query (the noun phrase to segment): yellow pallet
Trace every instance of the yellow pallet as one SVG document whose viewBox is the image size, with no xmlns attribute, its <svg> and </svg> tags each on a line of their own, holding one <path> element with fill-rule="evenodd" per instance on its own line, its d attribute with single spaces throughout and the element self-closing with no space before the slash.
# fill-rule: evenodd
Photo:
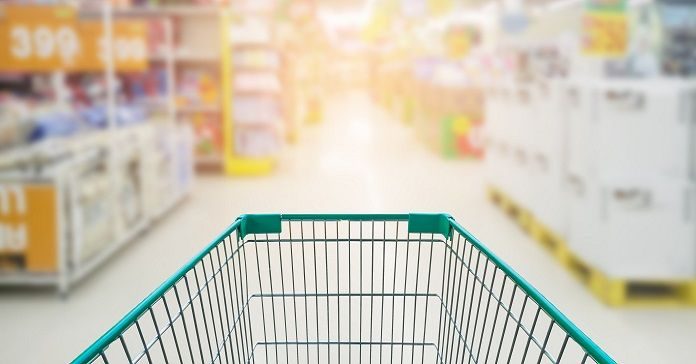
<svg viewBox="0 0 696 364">
<path fill-rule="evenodd" d="M 570 251 L 564 239 L 547 227 L 533 216 L 530 220 L 530 234 L 536 242 L 546 249 L 559 261 L 564 264 L 568 264 L 571 257 Z"/>
<path fill-rule="evenodd" d="M 679 307 L 696 305 L 696 280 L 672 281 L 624 279 L 609 277 L 602 272 L 586 264 L 576 257 L 571 255 L 570 258 L 564 266 L 583 283 L 587 286 L 590 292 L 603 302 L 611 306 L 652 307 L 667 307 L 672 306 Z"/>
<path fill-rule="evenodd" d="M 494 204 L 499 206 L 502 202 L 503 197 L 502 196 L 502 192 L 496 188 L 491 186 L 490 185 L 487 189 L 487 193 L 488 197 Z"/>
<path fill-rule="evenodd" d="M 696 306 L 696 280 L 670 281 L 621 279 L 610 277 L 584 261 L 572 252 L 564 239 L 550 229 L 525 209 L 521 207 L 500 189 L 490 186 L 487 191 L 489 199 L 509 216 L 538 243 L 544 248 L 549 251 L 556 260 L 587 287 L 593 295 L 603 302 L 611 306 L 670 307 Z"/>
<path fill-rule="evenodd" d="M 489 198 L 509 216 L 526 232 L 531 233 L 532 223 L 532 217 L 531 213 L 513 200 L 500 190 L 494 187 L 489 187 L 488 192 Z"/>
<path fill-rule="evenodd" d="M 508 203 L 506 211 L 510 217 L 514 219 L 522 230 L 528 233 L 532 232 L 531 231 L 532 223 L 533 218 L 530 212 L 525 209 L 514 203 Z"/>
</svg>

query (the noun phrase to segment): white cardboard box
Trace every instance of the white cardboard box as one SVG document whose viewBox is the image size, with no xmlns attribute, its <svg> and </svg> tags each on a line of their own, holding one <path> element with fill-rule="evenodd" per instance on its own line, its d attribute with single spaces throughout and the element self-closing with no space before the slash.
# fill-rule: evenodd
<svg viewBox="0 0 696 364">
<path fill-rule="evenodd" d="M 689 279 L 696 275 L 696 221 L 695 186 L 689 183 L 665 180 L 645 182 L 625 181 L 596 181 L 584 181 L 583 193 L 577 193 L 577 189 L 569 194 L 569 226 L 568 243 L 572 251 L 588 263 L 612 277 L 631 279 Z"/>
</svg>

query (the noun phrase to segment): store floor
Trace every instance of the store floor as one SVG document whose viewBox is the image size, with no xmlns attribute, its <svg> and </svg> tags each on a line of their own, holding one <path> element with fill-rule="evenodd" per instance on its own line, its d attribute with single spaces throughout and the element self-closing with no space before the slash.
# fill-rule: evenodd
<svg viewBox="0 0 696 364">
<path fill-rule="evenodd" d="M 218 177 L 200 177 L 190 197 L 143 237 L 129 246 L 98 271 L 79 285 L 64 299 L 50 291 L 0 290 L 0 363 L 33 363 L 66 362 L 88 345 L 240 214 L 255 212 L 383 212 L 444 211 L 450 213 L 513 266 L 621 363 L 692 363 L 696 357 L 696 309 L 611 309 L 596 301 L 583 287 L 486 200 L 484 170 L 481 163 L 474 161 L 445 161 L 417 141 L 412 130 L 373 105 L 365 94 L 352 93 L 331 98 L 327 109 L 325 123 L 304 128 L 299 145 L 286 147 L 277 173 L 269 177 L 241 179 Z"/>
</svg>

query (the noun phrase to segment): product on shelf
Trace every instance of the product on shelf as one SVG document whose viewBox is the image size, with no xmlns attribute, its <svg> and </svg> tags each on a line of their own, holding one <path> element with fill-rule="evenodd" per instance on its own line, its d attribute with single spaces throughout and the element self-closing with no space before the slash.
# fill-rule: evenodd
<svg viewBox="0 0 696 364">
<path fill-rule="evenodd" d="M 0 150 L 14 147 L 23 143 L 28 139 L 32 128 L 32 124 L 29 118 L 30 110 L 27 104 L 8 96 L 0 96 Z"/>
<path fill-rule="evenodd" d="M 141 184 L 141 164 L 140 155 L 134 155 L 123 161 L 118 172 L 120 177 L 120 188 L 118 192 L 119 200 L 122 211 L 122 218 L 124 226 L 133 226 L 142 219 L 141 200 L 142 189 Z"/>
<path fill-rule="evenodd" d="M 230 37 L 233 43 L 242 45 L 255 44 L 268 44 L 272 39 L 272 30 L 269 23 L 261 17 L 253 17 L 249 16 L 240 21 L 235 23 L 230 29 Z M 262 1 L 255 1 L 260 3 Z"/>
<path fill-rule="evenodd" d="M 237 124 L 270 124 L 277 123 L 281 118 L 281 112 L 278 98 L 272 95 L 239 95 L 233 99 L 233 118 Z"/>
<path fill-rule="evenodd" d="M 172 140 L 173 150 L 173 159 L 176 191 L 176 195 L 186 195 L 190 190 L 194 181 L 193 160 L 194 156 L 193 152 L 194 142 L 193 129 L 188 125 L 180 125 L 170 130 L 168 137 Z"/>
<path fill-rule="evenodd" d="M 78 132 L 80 126 L 80 122 L 76 115 L 66 110 L 48 110 L 44 113 L 36 115 L 34 119 L 34 127 L 29 137 L 29 141 L 36 141 L 48 138 L 55 137 L 68 136 Z"/>
<path fill-rule="evenodd" d="M 113 200 L 110 196 L 113 192 L 112 184 L 109 177 L 106 153 L 98 153 L 78 166 L 70 187 L 75 197 L 65 213 L 71 216 L 74 256 L 74 264 L 85 262 L 107 246 L 114 243 L 115 233 L 114 229 Z"/>
<path fill-rule="evenodd" d="M 143 20 L 129 20 L 114 22 L 114 35 L 120 35 L 123 24 L 137 24 L 128 29 L 138 32 L 138 50 L 129 48 L 119 43 L 112 54 L 114 67 L 110 76 L 107 69 L 85 65 L 69 70 L 48 69 L 32 73 L 24 69 L 0 70 L 0 284 L 29 284 L 56 285 L 64 294 L 70 284 L 85 276 L 120 247 L 131 241 L 151 223 L 170 209 L 189 191 L 192 180 L 192 136 L 187 128 L 173 125 L 171 100 L 175 100 L 170 76 L 178 71 L 170 52 L 174 38 L 167 12 L 161 15 L 143 12 Z M 216 72 L 198 70 L 195 66 L 191 76 L 184 75 L 192 90 L 190 101 L 209 105 L 219 102 Z M 119 18 L 141 13 L 128 11 L 129 7 L 165 4 L 165 1 L 113 0 Z M 81 31 L 104 29 L 98 18 L 91 16 L 100 8 L 79 4 L 76 10 L 91 14 L 82 24 Z M 146 60 L 140 41 L 146 38 L 150 67 L 142 67 Z M 148 25 L 143 38 L 142 31 L 144 22 Z M 112 111 L 108 106 L 112 99 L 114 103 Z"/>
<path fill-rule="evenodd" d="M 247 157 L 265 157 L 275 155 L 278 151 L 280 147 L 280 140 L 277 129 L 270 127 L 240 127 L 235 133 L 235 150 L 237 155 Z"/>
<path fill-rule="evenodd" d="M 179 82 L 177 86 L 177 99 L 179 106 L 194 105 L 218 105 L 219 101 L 219 87 L 214 74 L 210 71 L 199 69 L 186 69 L 181 73 Z"/>
<path fill-rule="evenodd" d="M 269 170 L 269 161 L 276 157 L 282 142 L 285 138 L 283 126 L 286 126 L 288 97 L 285 85 L 285 66 L 283 57 L 276 42 L 277 31 L 271 19 L 264 13 L 257 13 L 246 6 L 249 4 L 241 4 L 235 9 L 239 16 L 230 26 L 229 39 L 231 46 L 229 64 L 231 71 L 231 88 L 227 97 L 231 99 L 230 119 L 225 121 L 230 123 L 231 135 L 225 135 L 225 142 L 230 144 L 229 152 L 225 157 L 226 170 L 230 173 L 239 174 L 255 174 Z M 263 6 L 258 2 L 254 2 L 253 6 Z"/>
<path fill-rule="evenodd" d="M 166 97 L 168 89 L 166 69 L 163 67 L 153 67 L 144 72 L 127 74 L 122 77 L 124 85 L 124 89 L 128 91 L 124 96 L 129 101 L 133 102 L 142 101 L 146 102 L 150 100 L 161 99 Z"/>
<path fill-rule="evenodd" d="M 195 134 L 195 151 L 198 156 L 216 157 L 221 155 L 223 147 L 221 126 L 218 116 L 203 112 L 201 113 L 190 113 L 182 117 L 193 129 Z"/>
<path fill-rule="evenodd" d="M 688 1 L 666 0 L 658 1 L 658 9 L 663 27 L 664 38 L 661 53 L 663 72 L 669 76 L 674 76 L 693 77 L 696 73 L 696 57 L 694 53 L 696 49 L 696 4 Z"/>
<path fill-rule="evenodd" d="M 188 192 L 193 181 L 193 134 L 190 127 L 186 125 L 157 125 L 147 129 L 140 142 L 143 153 L 142 160 L 143 166 L 142 191 L 144 213 L 149 216 L 156 216 L 166 207 Z"/>
<path fill-rule="evenodd" d="M 485 116 L 484 107 L 485 99 L 483 91 L 483 80 L 478 76 L 486 63 L 469 59 L 467 62 L 442 59 L 435 57 L 426 57 L 415 60 L 410 68 L 395 68 L 387 71 L 385 95 L 392 95 L 391 99 L 386 100 L 389 107 L 398 112 L 405 118 L 412 119 L 418 134 L 426 143 L 443 156 L 451 158 L 460 157 L 482 158 L 484 153 L 482 133 Z M 406 82 L 406 78 L 413 81 Z M 392 96 L 399 94 L 398 98 Z"/>
<path fill-rule="evenodd" d="M 155 58 L 163 58 L 168 51 L 166 24 L 166 19 L 149 19 L 147 22 L 147 50 L 150 55 L 155 55 Z"/>
<path fill-rule="evenodd" d="M 280 68 L 280 57 L 276 50 L 257 48 L 240 48 L 233 53 L 233 65 L 237 71 L 244 70 L 254 70 L 258 69 L 263 70 L 276 70 Z"/>
<path fill-rule="evenodd" d="M 257 92 L 276 93 L 281 90 L 281 85 L 277 75 L 269 72 L 239 72 L 235 74 L 234 81 L 234 87 L 237 92 Z"/>
</svg>

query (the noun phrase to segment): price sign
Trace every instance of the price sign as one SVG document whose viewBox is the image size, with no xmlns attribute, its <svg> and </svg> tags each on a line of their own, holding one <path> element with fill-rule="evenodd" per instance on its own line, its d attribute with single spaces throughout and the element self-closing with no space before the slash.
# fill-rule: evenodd
<svg viewBox="0 0 696 364">
<path fill-rule="evenodd" d="M 74 8 L 64 6 L 17 5 L 0 6 L 0 63 L 0 71 L 46 72 L 59 70 L 70 71 L 103 71 L 106 66 L 107 47 L 108 42 L 104 35 L 104 27 L 102 22 L 97 20 L 77 21 Z M 113 23 L 112 55 L 116 71 L 141 71 L 147 68 L 147 57 L 146 22 L 118 20 Z"/>
<path fill-rule="evenodd" d="M 627 0 L 586 0 L 583 22 L 583 53 L 587 55 L 608 58 L 624 56 L 627 52 L 629 36 L 627 9 Z"/>
<path fill-rule="evenodd" d="M 54 186 L 35 184 L 0 184 L 0 272 L 4 270 L 22 270 L 34 272 L 53 272 L 57 269 L 58 243 L 57 195 Z"/>
<path fill-rule="evenodd" d="M 583 40 L 583 53 L 590 56 L 609 57 L 620 57 L 626 54 L 628 46 L 628 23 L 627 16 L 623 13 L 601 12 L 594 11 L 586 13 L 583 22 L 584 33 Z"/>
<path fill-rule="evenodd" d="M 51 71 L 59 69 L 70 69 L 80 62 L 81 52 L 81 47 L 75 21 L 75 9 L 65 6 L 17 5 L 7 5 L 0 8 L 0 69 L 12 71 Z"/>
<path fill-rule="evenodd" d="M 114 61 L 114 66 L 117 71 L 141 71 L 147 69 L 148 63 L 148 58 L 146 34 L 147 28 L 145 22 L 137 21 L 118 20 L 113 23 L 111 55 Z M 80 32 L 84 46 L 85 54 L 79 68 L 83 70 L 103 70 L 106 64 L 108 42 L 105 36 L 103 23 L 99 21 L 84 21 L 79 24 Z"/>
</svg>

